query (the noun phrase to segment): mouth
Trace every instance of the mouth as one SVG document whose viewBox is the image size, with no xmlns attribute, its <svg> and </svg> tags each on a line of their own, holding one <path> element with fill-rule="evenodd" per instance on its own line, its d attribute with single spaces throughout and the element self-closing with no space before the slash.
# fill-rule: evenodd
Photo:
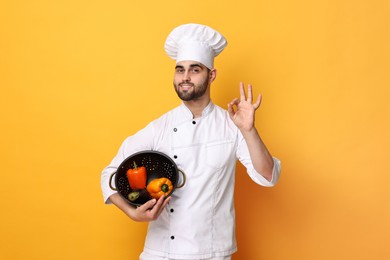
<svg viewBox="0 0 390 260">
<path fill-rule="evenodd" d="M 179 86 L 183 91 L 187 91 L 193 87 L 193 84 L 183 83 L 185 84 L 179 84 Z"/>
</svg>

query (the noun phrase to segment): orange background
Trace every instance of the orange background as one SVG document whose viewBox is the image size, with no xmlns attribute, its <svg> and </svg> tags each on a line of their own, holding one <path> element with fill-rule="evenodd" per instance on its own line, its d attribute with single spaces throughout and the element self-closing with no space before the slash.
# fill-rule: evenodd
<svg viewBox="0 0 390 260">
<path fill-rule="evenodd" d="M 229 45 L 216 61 L 219 74 L 212 88 L 213 101 L 223 107 L 238 94 L 238 82 L 253 83 L 256 92 L 264 95 L 262 106 L 257 114 L 256 124 L 270 151 L 282 161 L 282 176 L 277 186 L 270 189 L 254 185 L 239 165 L 237 177 L 236 194 L 238 253 L 232 258 L 237 260 L 334 259 L 390 259 L 390 216 L 388 184 L 390 180 L 388 166 L 389 159 L 390 29 L 390 1 L 374 1 L 244 0 L 228 4 L 223 1 L 180 2 L 176 1 L 55 1 L 44 0 L 28 1 L 0 1 L 0 48 L 1 172 L 0 259 L 137 259 L 142 249 L 146 224 L 132 222 L 114 207 L 104 206 L 100 189 L 100 173 L 113 157 L 122 141 L 149 122 L 180 103 L 172 87 L 173 63 L 162 50 L 166 36 L 177 25 L 190 22 L 207 24 L 221 31 L 228 39 Z"/>
</svg>

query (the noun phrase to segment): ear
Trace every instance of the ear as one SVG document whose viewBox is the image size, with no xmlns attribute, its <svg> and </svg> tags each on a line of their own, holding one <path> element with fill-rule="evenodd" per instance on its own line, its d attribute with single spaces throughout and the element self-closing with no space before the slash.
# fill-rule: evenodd
<svg viewBox="0 0 390 260">
<path fill-rule="evenodd" d="M 211 70 L 210 69 L 209 76 L 209 83 L 211 84 L 216 78 L 217 74 L 217 70 L 215 68 Z"/>
</svg>

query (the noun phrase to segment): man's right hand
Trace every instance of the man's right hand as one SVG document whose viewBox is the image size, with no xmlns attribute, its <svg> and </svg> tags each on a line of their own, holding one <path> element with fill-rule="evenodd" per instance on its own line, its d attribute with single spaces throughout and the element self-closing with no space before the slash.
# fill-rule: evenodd
<svg viewBox="0 0 390 260">
<path fill-rule="evenodd" d="M 166 198 L 168 199 L 164 199 L 165 197 L 164 195 L 157 200 L 155 199 L 150 200 L 144 204 L 140 206 L 135 209 L 135 214 L 132 219 L 136 221 L 144 222 L 153 221 L 157 219 L 171 198 L 171 197 Z"/>
<path fill-rule="evenodd" d="M 135 221 L 142 222 L 148 222 L 156 220 L 159 216 L 168 203 L 172 197 L 165 198 L 165 196 L 160 197 L 158 200 L 152 199 L 140 206 L 135 208 L 128 203 L 117 193 L 116 193 L 110 196 L 111 202 L 124 212 L 130 218 Z"/>
</svg>

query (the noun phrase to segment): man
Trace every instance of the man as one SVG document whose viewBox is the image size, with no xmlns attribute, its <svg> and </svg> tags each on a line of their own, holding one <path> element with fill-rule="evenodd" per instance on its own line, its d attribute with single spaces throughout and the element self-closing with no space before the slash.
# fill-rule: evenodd
<svg viewBox="0 0 390 260">
<path fill-rule="evenodd" d="M 196 24 L 185 24 L 174 29 L 166 40 L 165 49 L 169 56 L 176 61 L 174 80 L 174 86 L 179 98 L 183 101 L 181 105 L 163 115 L 132 136 L 128 137 L 123 143 L 118 153 L 109 166 L 103 170 L 101 182 L 105 202 L 114 204 L 133 220 L 150 222 L 144 248 L 139 259 L 231 259 L 231 255 L 237 250 L 235 238 L 235 215 L 233 201 L 235 168 L 237 159 L 245 166 L 250 177 L 257 183 L 264 186 L 272 186 L 277 182 L 280 172 L 280 161 L 271 156 L 255 128 L 254 122 L 256 109 L 260 106 L 261 96 L 252 104 L 252 88 L 249 84 L 246 96 L 244 84 L 240 82 L 240 96 L 228 104 L 228 112 L 212 103 L 210 95 L 210 86 L 217 76 L 217 72 L 214 66 L 214 57 L 221 53 L 227 44 L 225 38 L 218 32 L 207 26 Z M 109 177 L 123 160 L 134 153 L 143 150 L 156 150 L 169 155 L 185 173 L 187 178 L 185 186 L 176 190 L 171 197 L 152 200 L 137 208 L 132 207 L 117 194 L 109 188 Z"/>
</svg>

